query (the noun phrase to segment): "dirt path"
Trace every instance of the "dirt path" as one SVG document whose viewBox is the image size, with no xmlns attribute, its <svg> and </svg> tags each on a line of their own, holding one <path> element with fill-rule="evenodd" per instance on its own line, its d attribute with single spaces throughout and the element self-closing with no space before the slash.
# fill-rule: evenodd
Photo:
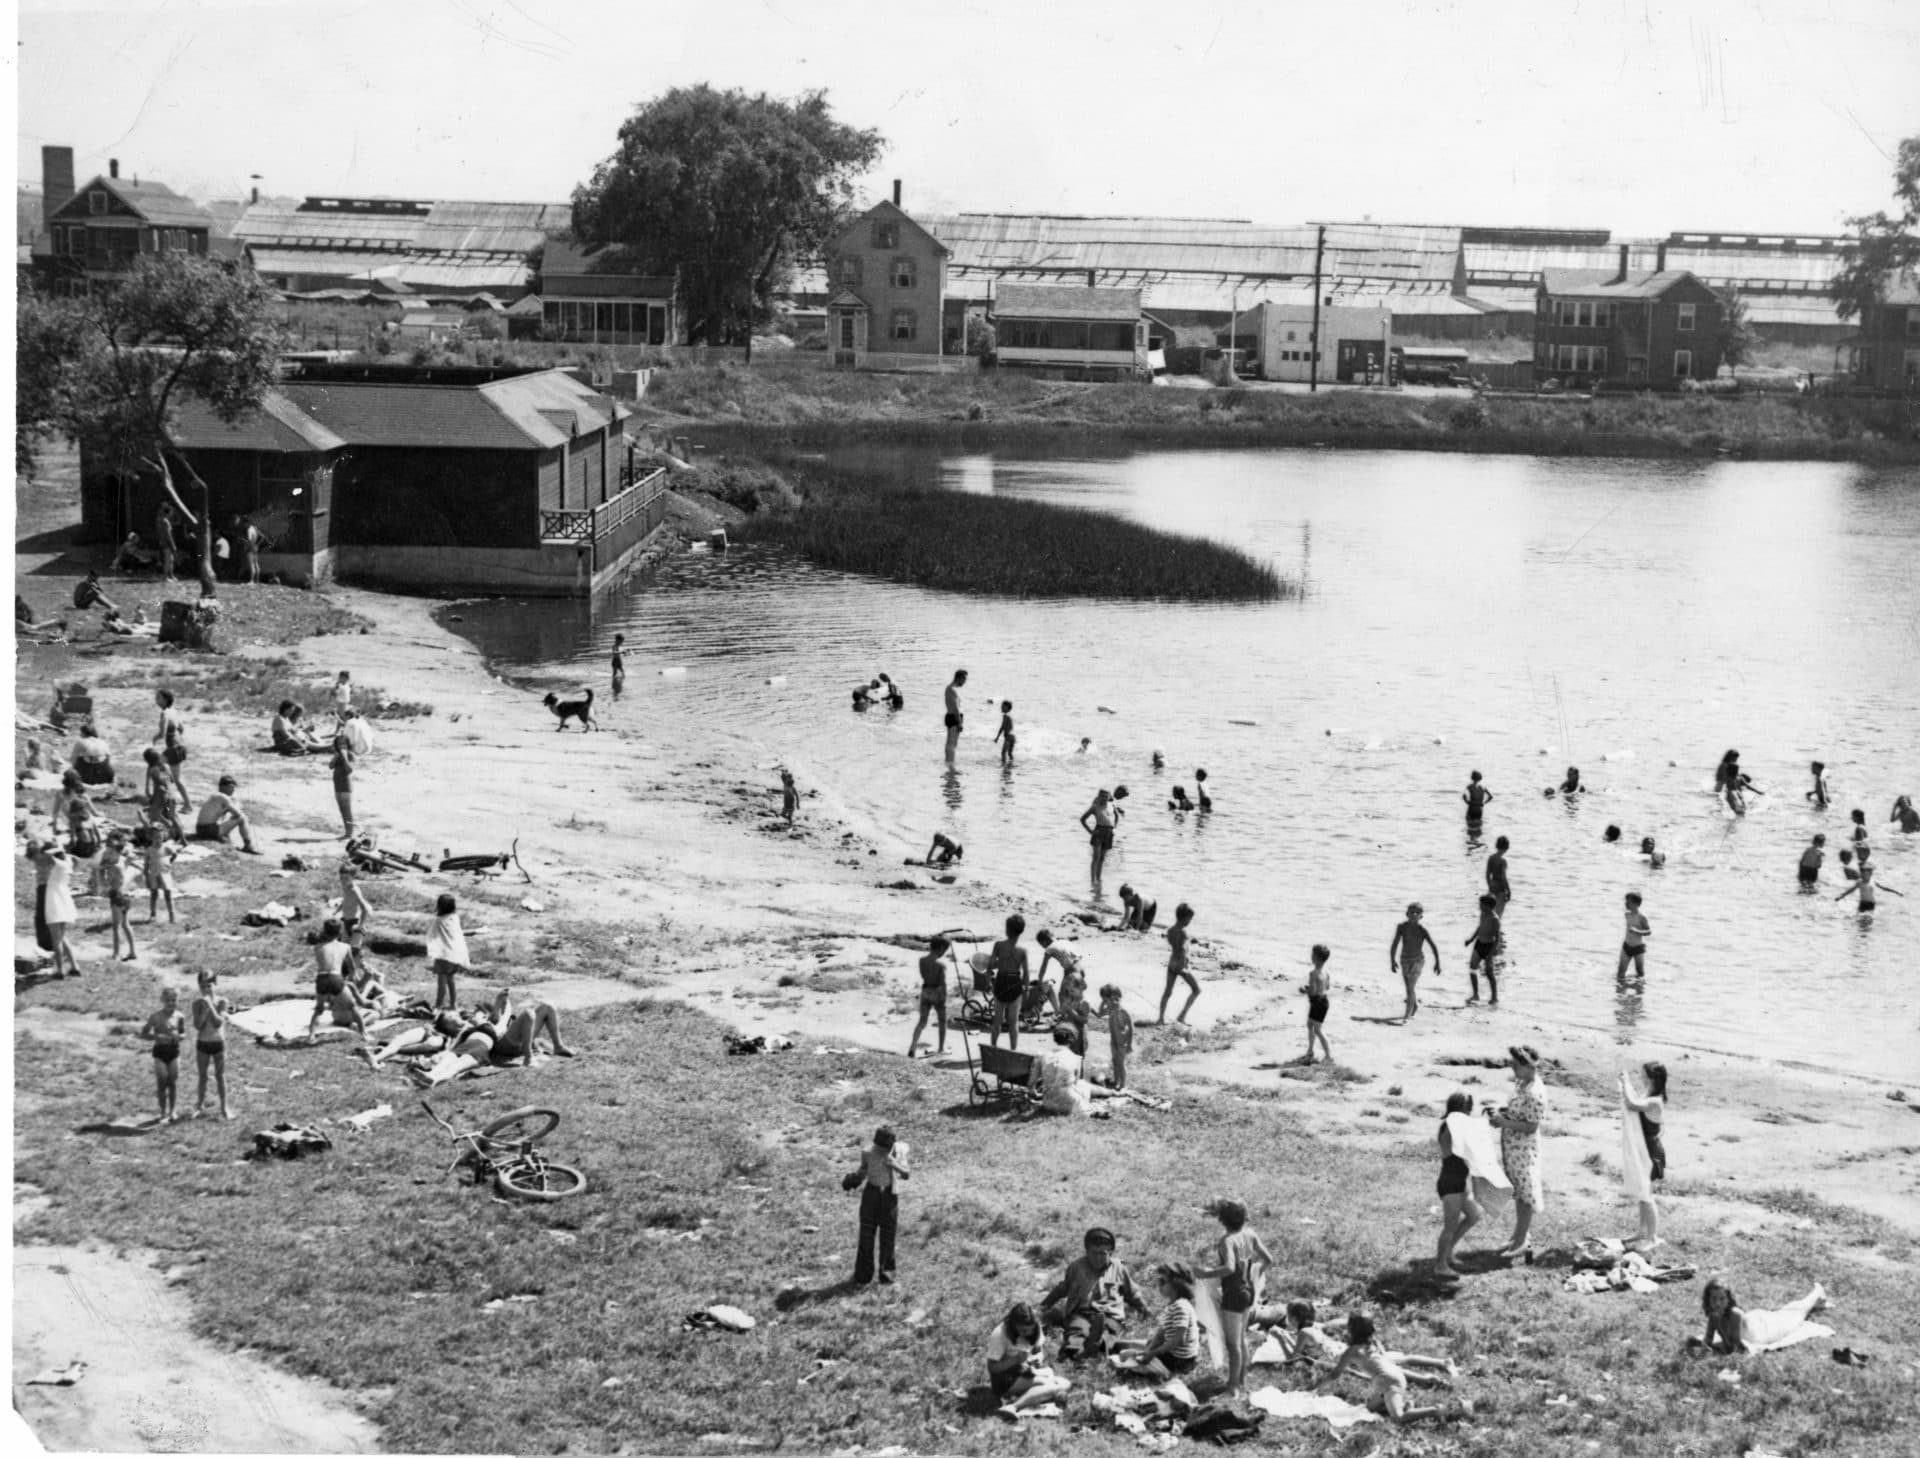
<svg viewBox="0 0 1920 1458">
<path fill-rule="evenodd" d="M 143 1254 L 29 1245 L 14 1250 L 13 1403 L 18 1421 L 47 1451 L 354 1453 L 377 1451 L 376 1429 L 342 1392 L 286 1373 L 261 1359 L 223 1349 L 189 1335 L 190 1303 Z M 88 1364 L 73 1386 L 26 1385 L 33 1375 L 77 1361 Z"/>
</svg>

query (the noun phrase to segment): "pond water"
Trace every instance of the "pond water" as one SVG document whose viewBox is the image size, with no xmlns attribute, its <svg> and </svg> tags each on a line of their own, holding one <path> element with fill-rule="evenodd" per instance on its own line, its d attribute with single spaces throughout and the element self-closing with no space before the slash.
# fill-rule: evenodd
<svg viewBox="0 0 1920 1458">
<path fill-rule="evenodd" d="M 460 627 L 516 678 L 604 687 L 612 634 L 628 636 L 629 691 L 606 715 L 641 726 L 666 714 L 796 771 L 803 787 L 914 855 L 941 829 L 966 844 L 969 873 L 1023 891 L 1086 898 L 1088 845 L 1076 819 L 1101 785 L 1132 789 L 1104 890 L 1130 880 L 1167 910 L 1184 898 L 1197 907 L 1196 935 L 1221 937 L 1291 997 L 1313 941 L 1334 947 L 1336 984 L 1388 978 L 1386 944 L 1408 901 L 1421 900 L 1456 991 L 1492 837 L 1513 840 L 1503 1001 L 1549 1020 L 1905 1079 L 1920 1069 L 1920 841 L 1887 822 L 1895 795 L 1920 791 L 1920 474 L 1826 464 L 1631 462 L 1300 450 L 1057 455 L 860 451 L 829 464 L 1104 510 L 1236 544 L 1303 584 L 1300 600 L 1248 606 L 1005 601 L 934 593 L 830 573 L 763 549 L 676 558 L 643 587 L 592 603 L 466 603 Z M 1883 883 L 1911 893 L 1858 916 L 1836 859 L 1854 806 L 1865 810 Z M 1655 932 L 1644 985 L 1616 984 L 1624 892 L 1639 888 Z M 1732 746 L 1764 794 L 1736 821 L 1710 793 L 1714 762 Z M 942 761 L 941 688 L 964 665 L 966 728 L 954 766 Z M 851 712 L 850 688 L 884 670 L 905 687 L 903 711 Z M 1799 893 L 1799 851 L 1821 829 L 1830 837 L 1820 896 Z M 1480 833 L 1465 827 L 1460 792 L 1476 768 L 1496 795 Z M 1162 807 L 1207 768 L 1214 813 L 1176 816 Z M 1017 762 L 1003 769 L 991 742 L 1002 697 L 1015 703 Z M 1835 808 L 1816 815 L 1803 799 L 1811 759 L 1827 762 Z M 1572 764 L 1592 789 L 1574 802 L 1542 795 Z M 1651 871 L 1631 851 L 1648 834 L 1669 858 Z"/>
</svg>

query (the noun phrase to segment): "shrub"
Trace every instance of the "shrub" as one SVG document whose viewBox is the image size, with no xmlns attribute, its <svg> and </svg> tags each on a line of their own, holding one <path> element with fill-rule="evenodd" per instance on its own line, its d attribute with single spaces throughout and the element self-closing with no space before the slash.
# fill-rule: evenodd
<svg viewBox="0 0 1920 1458">
<path fill-rule="evenodd" d="M 1459 402 L 1448 414 L 1448 426 L 1454 430 L 1469 431 L 1483 429 L 1490 424 L 1490 415 L 1486 403 L 1477 398 Z"/>
</svg>

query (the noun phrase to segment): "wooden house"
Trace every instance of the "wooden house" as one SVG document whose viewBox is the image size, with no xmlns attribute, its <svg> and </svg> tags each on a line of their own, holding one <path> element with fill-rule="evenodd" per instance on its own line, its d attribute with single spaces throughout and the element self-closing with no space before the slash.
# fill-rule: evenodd
<svg viewBox="0 0 1920 1458">
<path fill-rule="evenodd" d="M 1142 312 L 1140 289 L 1004 283 L 997 288 L 990 317 L 996 335 L 996 358 L 1000 367 L 1043 371 L 1076 379 L 1146 379 L 1151 373 L 1147 324 Z"/>
<path fill-rule="evenodd" d="M 627 456 L 623 408 L 565 371 L 355 365 L 303 365 L 247 417 L 230 426 L 194 401 L 179 410 L 173 442 L 210 491 L 213 520 L 223 531 L 236 514 L 251 517 L 269 537 L 262 566 L 298 582 L 340 577 L 422 589 L 473 589 L 560 596 L 588 594 L 627 568 L 643 539 L 665 518 L 664 478 L 658 472 L 637 478 Z M 163 492 L 157 478 L 107 478 L 82 457 L 83 532 L 94 541 L 150 533 Z M 187 508 L 200 510 L 200 494 L 178 466 L 173 476 Z"/>
<path fill-rule="evenodd" d="M 1848 375 L 1854 385 L 1875 389 L 1920 389 L 1920 281 L 1900 276 L 1888 280 L 1882 303 L 1861 313 L 1858 332 L 1847 342 Z"/>
<path fill-rule="evenodd" d="M 37 282 L 52 296 L 84 295 L 124 273 L 137 257 L 175 252 L 193 255 L 237 255 L 237 249 L 216 236 L 216 220 L 204 208 L 157 182 L 122 179 L 117 159 L 109 162 L 109 171 L 76 189 L 71 188 L 71 150 L 47 149 L 66 154 L 67 193 L 61 197 L 57 181 L 46 199 L 46 222 L 34 251 L 34 272 Z M 49 158 L 46 167 L 50 179 L 57 174 L 59 165 Z"/>
<path fill-rule="evenodd" d="M 892 201 L 876 204 L 841 231 L 826 248 L 828 345 L 838 366 L 864 368 L 943 367 L 934 362 L 956 356 L 964 368 L 964 341 L 950 348 L 944 319 L 948 248 L 901 209 L 897 182 Z"/>
<path fill-rule="evenodd" d="M 1722 304 L 1718 296 L 1692 272 L 1673 269 L 1636 273 L 1628 268 L 1628 249 L 1622 246 L 1617 270 L 1544 269 L 1537 285 L 1534 341 L 1536 381 L 1554 378 L 1571 387 L 1588 388 L 1602 384 L 1617 388 L 1671 390 L 1687 380 L 1712 380 L 1719 370 Z"/>
<path fill-rule="evenodd" d="M 550 338 L 569 342 L 663 346 L 681 342 L 674 277 L 642 273 L 630 265 L 625 250 L 609 247 L 583 248 L 564 240 L 549 240 L 545 246 L 539 277 L 543 332 Z"/>
</svg>

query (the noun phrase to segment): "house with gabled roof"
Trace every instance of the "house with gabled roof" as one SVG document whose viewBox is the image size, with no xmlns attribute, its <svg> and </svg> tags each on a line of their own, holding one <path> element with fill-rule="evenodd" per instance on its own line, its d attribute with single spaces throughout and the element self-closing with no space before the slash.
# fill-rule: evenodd
<svg viewBox="0 0 1920 1458">
<path fill-rule="evenodd" d="M 46 200 L 46 222 L 34 246 L 34 274 L 41 287 L 54 296 L 84 295 L 126 271 L 137 257 L 173 252 L 199 256 L 238 257 L 238 249 L 222 236 L 216 219 L 201 206 L 161 183 L 122 178 L 118 159 L 110 160 L 108 172 L 75 189 L 71 187 L 71 149 L 46 149 L 66 153 L 66 186 L 54 182 Z"/>
<path fill-rule="evenodd" d="M 1920 386 L 1920 279 L 1897 273 L 1886 280 L 1878 303 L 1864 310 L 1858 320 L 1858 332 L 1847 341 L 1848 376 L 1855 386 L 1871 389 L 1903 389 L 1911 391 Z"/>
<path fill-rule="evenodd" d="M 836 365 L 861 368 L 908 369 L 968 368 L 963 339 L 945 317 L 948 248 L 900 207 L 900 186 L 895 183 L 893 200 L 878 203 L 842 229 L 826 247 L 828 343 Z"/>
<path fill-rule="evenodd" d="M 1629 268 L 1629 249 L 1622 245 L 1617 270 L 1545 268 L 1540 274 L 1535 297 L 1535 381 L 1555 378 L 1574 389 L 1602 385 L 1632 389 L 1676 389 L 1685 380 L 1712 380 L 1719 370 L 1723 305 L 1717 294 L 1690 271 L 1669 269 L 1636 273 Z"/>
<path fill-rule="evenodd" d="M 565 370 L 302 364 L 241 419 L 229 425 L 196 400 L 180 407 L 170 438 L 189 468 L 171 473 L 189 509 L 201 507 L 195 476 L 206 483 L 217 528 L 245 515 L 268 536 L 262 568 L 299 582 L 341 577 L 422 589 L 478 589 L 560 596 L 589 594 L 627 569 L 642 543 L 665 518 L 664 476 L 635 472 L 626 445 L 627 410 Z M 164 491 L 157 477 L 116 478 L 97 470 L 82 454 L 83 533 L 96 541 L 149 533 Z"/>
<path fill-rule="evenodd" d="M 1148 334 L 1139 289 L 1060 285 L 1002 283 L 995 292 L 990 317 L 995 333 L 997 361 L 1000 367 L 1040 370 L 1074 379 L 1146 379 L 1150 374 Z"/>
</svg>

